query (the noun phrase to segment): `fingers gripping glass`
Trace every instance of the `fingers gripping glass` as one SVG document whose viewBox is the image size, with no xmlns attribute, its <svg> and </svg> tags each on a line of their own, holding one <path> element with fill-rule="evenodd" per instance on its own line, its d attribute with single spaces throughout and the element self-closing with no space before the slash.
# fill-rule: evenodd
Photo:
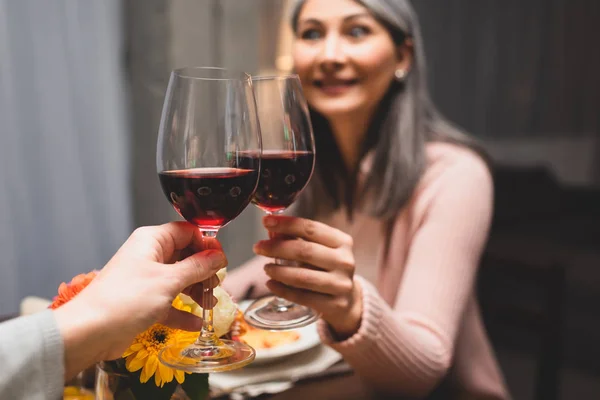
<svg viewBox="0 0 600 400">
<path fill-rule="evenodd" d="M 160 183 L 166 197 L 181 216 L 198 227 L 206 241 L 215 240 L 218 230 L 238 216 L 249 203 L 256 189 L 259 177 L 261 148 L 261 141 L 251 77 L 242 73 L 216 68 L 184 68 L 172 72 L 165 97 L 157 144 L 157 166 Z M 255 350 L 243 343 L 219 339 L 214 332 L 212 306 L 203 307 L 212 303 L 212 291 L 207 283 L 202 296 L 203 324 L 201 333 L 195 343 L 185 346 L 176 344 L 166 348 L 158 356 L 162 363 L 184 371 L 202 373 L 224 371 L 241 367 L 251 363 L 255 356 Z"/>
</svg>

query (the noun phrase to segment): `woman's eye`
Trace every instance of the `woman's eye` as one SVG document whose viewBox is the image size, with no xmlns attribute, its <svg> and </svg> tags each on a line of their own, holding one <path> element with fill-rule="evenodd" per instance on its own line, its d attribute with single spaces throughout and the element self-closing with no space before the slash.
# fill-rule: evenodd
<svg viewBox="0 0 600 400">
<path fill-rule="evenodd" d="M 321 36 L 320 32 L 315 29 L 309 29 L 302 32 L 301 37 L 302 39 L 309 40 L 315 40 L 320 38 Z"/>
<path fill-rule="evenodd" d="M 359 38 L 365 36 L 369 33 L 369 29 L 365 27 L 360 26 L 356 26 L 356 27 L 351 28 L 349 32 L 349 35 L 355 38 Z"/>
</svg>

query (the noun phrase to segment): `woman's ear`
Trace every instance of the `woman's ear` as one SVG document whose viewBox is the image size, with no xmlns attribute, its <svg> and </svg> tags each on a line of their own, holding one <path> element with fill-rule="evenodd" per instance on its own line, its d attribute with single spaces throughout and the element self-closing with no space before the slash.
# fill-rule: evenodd
<svg viewBox="0 0 600 400">
<path fill-rule="evenodd" d="M 396 70 L 397 76 L 406 76 L 409 72 L 412 66 L 414 55 L 413 49 L 413 45 L 412 40 L 406 39 L 402 44 L 397 47 L 397 59 Z"/>
</svg>

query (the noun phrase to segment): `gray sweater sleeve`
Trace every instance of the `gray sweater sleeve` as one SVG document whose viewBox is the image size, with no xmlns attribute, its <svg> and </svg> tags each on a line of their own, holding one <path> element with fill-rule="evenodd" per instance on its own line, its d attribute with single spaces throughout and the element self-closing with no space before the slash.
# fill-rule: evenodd
<svg viewBox="0 0 600 400">
<path fill-rule="evenodd" d="M 50 309 L 39 313 L 14 319 L 0 324 L 0 399 L 19 400 L 23 399 L 34 400 L 54 400 L 62 398 L 64 381 L 64 348 L 63 341 L 53 314 Z"/>
</svg>

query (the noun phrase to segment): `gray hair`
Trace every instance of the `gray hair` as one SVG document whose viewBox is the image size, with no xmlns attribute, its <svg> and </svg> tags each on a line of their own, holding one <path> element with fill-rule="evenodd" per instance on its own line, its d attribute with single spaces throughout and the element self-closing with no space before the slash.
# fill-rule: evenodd
<svg viewBox="0 0 600 400">
<path fill-rule="evenodd" d="M 413 59 L 410 71 L 402 83 L 393 83 L 381 103 L 378 112 L 374 115 L 362 153 L 363 157 L 370 149 L 375 151 L 372 167 L 366 179 L 361 198 L 368 198 L 367 210 L 371 215 L 388 219 L 395 217 L 411 197 L 426 167 L 425 143 L 434 141 L 447 142 L 470 148 L 479 154 L 487 161 L 487 157 L 481 147 L 472 139 L 450 123 L 440 114 L 430 98 L 427 82 L 425 55 L 418 18 L 409 0 L 354 0 L 364 7 L 387 28 L 398 46 L 407 38 L 411 38 L 413 46 Z M 355 188 L 356 172 L 348 184 L 348 175 L 338 169 L 343 166 L 329 126 L 324 118 L 312 110 L 313 124 L 317 146 L 317 165 L 315 174 L 318 178 L 302 199 L 299 211 L 306 216 L 314 216 L 318 204 L 323 202 L 322 192 L 328 193 L 334 209 L 346 202 L 351 216 Z M 296 32 L 298 17 L 306 0 L 297 0 L 292 9 L 291 20 L 292 28 Z M 339 157 L 338 165 L 332 165 L 332 161 Z M 346 199 L 341 199 L 340 190 Z"/>
</svg>

